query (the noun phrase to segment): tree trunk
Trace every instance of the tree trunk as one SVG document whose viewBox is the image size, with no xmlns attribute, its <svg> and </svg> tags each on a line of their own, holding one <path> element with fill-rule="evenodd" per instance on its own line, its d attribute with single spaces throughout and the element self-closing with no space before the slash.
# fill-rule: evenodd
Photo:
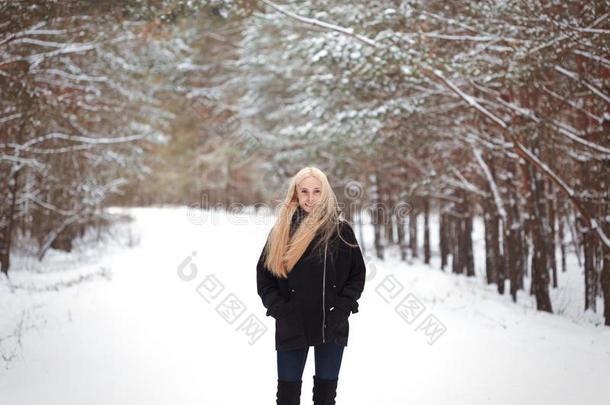
<svg viewBox="0 0 610 405">
<path fill-rule="evenodd" d="M 553 184 L 550 180 L 547 180 L 548 193 L 546 193 L 547 197 L 547 205 L 549 216 L 549 228 L 548 249 L 548 253 L 550 260 L 550 265 L 552 273 L 552 284 L 554 288 L 558 287 L 557 273 L 556 248 L 556 234 L 555 230 L 556 226 L 556 218 L 555 209 L 556 195 Z"/>
<path fill-rule="evenodd" d="M 544 181 L 539 171 L 531 165 L 528 164 L 526 168 L 529 175 L 528 177 L 530 190 L 529 197 L 529 203 L 531 219 L 530 224 L 534 252 L 532 256 L 532 274 L 531 278 L 532 286 L 532 293 L 536 296 L 537 309 L 553 313 L 549 293 L 549 263 L 547 255 L 548 249 L 547 250 L 548 227 L 544 197 Z"/>
<path fill-rule="evenodd" d="M 8 208 L 6 216 L 1 222 L 6 224 L 0 239 L 0 269 L 8 278 L 8 273 L 10 266 L 10 254 L 12 241 L 15 217 L 16 206 L 19 175 L 21 168 L 17 167 L 18 163 L 15 163 L 12 167 L 10 176 L 8 182 Z"/>
<path fill-rule="evenodd" d="M 441 259 L 441 269 L 444 270 L 447 265 L 448 261 L 448 256 L 450 252 L 450 234 L 449 217 L 447 213 L 441 212 L 439 216 L 439 244 Z"/>
<path fill-rule="evenodd" d="M 498 281 L 498 290 L 500 294 L 504 294 L 504 282 L 507 277 L 510 281 L 510 293 L 514 303 L 518 300 L 516 296 L 518 290 L 523 288 L 523 279 L 525 272 L 526 262 L 523 231 L 523 226 L 519 204 L 519 196 L 517 192 L 517 188 L 514 182 L 516 178 L 516 162 L 508 160 L 506 170 L 508 175 L 505 184 L 507 191 L 507 222 L 503 227 L 503 249 L 504 253 L 503 267 L 499 268 Z"/>
<path fill-rule="evenodd" d="M 470 212 L 468 212 L 466 217 L 464 220 L 464 245 L 466 260 L 466 274 L 469 276 L 475 276 L 474 261 L 473 249 L 472 238 L 472 225 L 473 219 Z"/>
<path fill-rule="evenodd" d="M 418 257 L 417 229 L 417 215 L 414 209 L 409 213 L 409 245 L 413 259 L 414 258 Z"/>
<path fill-rule="evenodd" d="M 605 325 L 610 327 L 610 248 L 604 244 L 602 245 L 603 259 L 602 268 L 600 277 L 601 281 L 601 287 L 603 296 L 604 308 Z M 608 221 L 608 217 L 610 214 L 610 208 L 608 204 L 602 206 L 602 217 L 607 219 L 603 222 L 602 229 L 606 235 L 610 235 L 610 221 Z"/>
<path fill-rule="evenodd" d="M 567 219 L 567 212 L 560 208 L 563 207 L 565 203 L 560 195 L 557 206 L 558 222 L 558 240 L 560 248 L 561 260 L 561 269 L 562 273 L 565 273 L 567 269 L 566 266 L 566 250 L 565 235 L 564 226 Z"/>
<path fill-rule="evenodd" d="M 484 211 L 483 216 L 484 221 L 485 247 L 486 280 L 487 284 L 498 283 L 498 266 L 501 261 L 499 257 L 499 234 L 498 230 L 499 224 L 499 215 L 497 215 L 497 210 L 492 198 L 491 194 L 490 197 L 485 199 L 483 206 Z"/>
<path fill-rule="evenodd" d="M 10 266 L 10 253 L 12 245 L 12 241 L 15 222 L 16 210 L 16 202 L 18 198 L 19 182 L 19 177 L 22 167 L 20 163 L 16 161 L 11 166 L 8 182 L 8 199 L 7 203 L 8 209 L 5 218 L 0 218 L 0 223 L 6 224 L 0 236 L 0 269 L 8 278 L 8 273 Z M 16 144 L 21 144 L 28 119 L 24 119 L 17 133 L 16 140 Z M 17 150 L 15 158 L 20 158 L 19 153 Z"/>
<path fill-rule="evenodd" d="M 402 261 L 406 261 L 407 257 L 407 248 L 405 234 L 405 216 L 399 215 L 396 220 L 397 234 L 400 253 L 401 259 Z"/>
<path fill-rule="evenodd" d="M 424 197 L 423 201 L 424 217 L 424 263 L 429 264 L 430 262 L 430 258 L 431 254 L 430 249 L 430 233 L 429 224 L 430 206 L 430 202 L 428 197 Z"/>
<path fill-rule="evenodd" d="M 374 196 L 374 202 L 375 202 L 372 213 L 373 224 L 374 234 L 374 244 L 377 258 L 383 261 L 384 257 L 384 252 L 382 239 L 381 220 L 380 210 L 382 210 L 381 199 L 381 182 L 380 178 L 379 173 L 375 173 L 376 183 L 376 192 Z"/>
<path fill-rule="evenodd" d="M 384 238 L 389 247 L 391 245 L 395 242 L 393 229 L 394 221 L 395 216 L 393 214 L 395 205 L 392 196 L 392 189 L 385 187 L 382 200 L 383 202 L 382 208 L 383 207 L 381 215 L 382 215 L 382 221 L 384 229 L 385 238 Z"/>
<path fill-rule="evenodd" d="M 462 268 L 461 264 L 462 260 L 460 253 L 461 253 L 460 246 L 461 224 L 462 222 L 460 218 L 457 213 L 450 217 L 451 241 L 452 265 L 452 273 L 460 273 Z"/>
<path fill-rule="evenodd" d="M 579 216 L 578 220 L 579 228 L 582 232 L 584 264 L 585 292 L 585 310 L 590 309 L 596 312 L 597 281 L 597 273 L 595 263 L 595 256 L 597 245 L 597 240 L 591 229 L 585 226 L 584 220 Z"/>
</svg>

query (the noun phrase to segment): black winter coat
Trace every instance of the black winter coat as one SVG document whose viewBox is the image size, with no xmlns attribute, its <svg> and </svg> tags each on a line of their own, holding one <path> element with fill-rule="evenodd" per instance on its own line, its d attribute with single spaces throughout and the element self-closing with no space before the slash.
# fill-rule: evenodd
<svg viewBox="0 0 610 405">
<path fill-rule="evenodd" d="M 326 257 L 326 266 L 324 266 L 324 244 L 320 253 L 311 251 L 320 235 L 316 235 L 286 279 L 277 278 L 264 266 L 265 252 L 264 247 L 257 265 L 257 290 L 267 311 L 266 315 L 275 318 L 276 327 L 275 336 L 275 347 L 277 351 L 293 350 L 317 345 L 330 341 L 342 346 L 347 346 L 349 330 L 349 314 L 358 312 L 358 300 L 364 288 L 366 269 L 360 248 L 347 246 L 336 234 L 328 241 Z M 353 244 L 358 244 L 352 228 L 347 221 L 341 221 L 340 228 L 343 239 Z M 293 225 L 303 212 L 299 206 L 292 220 Z"/>
</svg>

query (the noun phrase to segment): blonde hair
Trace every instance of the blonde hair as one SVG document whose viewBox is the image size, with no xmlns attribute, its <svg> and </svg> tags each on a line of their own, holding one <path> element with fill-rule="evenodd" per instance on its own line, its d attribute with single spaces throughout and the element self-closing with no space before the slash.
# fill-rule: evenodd
<svg viewBox="0 0 610 405">
<path fill-rule="evenodd" d="M 316 167 L 304 167 L 292 178 L 284 201 L 280 208 L 277 220 L 271 231 L 264 249 L 267 253 L 264 264 L 276 277 L 287 278 L 287 275 L 298 261 L 314 238 L 317 233 L 321 234 L 318 243 L 313 247 L 312 251 L 323 244 L 326 244 L 336 231 L 338 232 L 341 219 L 336 197 L 325 174 Z M 290 228 L 293 215 L 299 206 L 297 186 L 307 177 L 313 177 L 321 182 L 321 197 L 306 216 L 290 238 Z"/>
</svg>

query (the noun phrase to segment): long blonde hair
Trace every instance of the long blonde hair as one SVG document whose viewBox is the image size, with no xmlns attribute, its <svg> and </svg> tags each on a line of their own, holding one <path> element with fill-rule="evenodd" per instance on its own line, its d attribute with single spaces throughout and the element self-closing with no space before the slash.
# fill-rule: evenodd
<svg viewBox="0 0 610 405">
<path fill-rule="evenodd" d="M 267 253 L 264 265 L 277 277 L 287 278 L 287 275 L 298 261 L 314 238 L 317 233 L 321 235 L 313 250 L 327 242 L 339 228 L 340 215 L 336 197 L 325 174 L 316 167 L 304 167 L 292 178 L 284 201 L 280 208 L 277 220 L 271 231 L 265 247 Z M 290 238 L 290 228 L 292 217 L 299 206 L 297 192 L 297 187 L 306 177 L 313 177 L 321 182 L 321 193 L 320 198 L 309 213 L 304 217 L 300 225 Z"/>
</svg>

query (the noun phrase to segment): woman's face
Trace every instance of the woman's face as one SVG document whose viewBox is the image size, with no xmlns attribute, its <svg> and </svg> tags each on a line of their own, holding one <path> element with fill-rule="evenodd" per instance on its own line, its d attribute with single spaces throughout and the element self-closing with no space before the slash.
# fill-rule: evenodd
<svg viewBox="0 0 610 405">
<path fill-rule="evenodd" d="M 297 190 L 298 202 L 302 209 L 309 213 L 312 209 L 313 205 L 319 201 L 321 195 L 321 191 L 322 185 L 320 181 L 314 177 L 310 176 L 302 180 L 297 186 Z"/>
</svg>

